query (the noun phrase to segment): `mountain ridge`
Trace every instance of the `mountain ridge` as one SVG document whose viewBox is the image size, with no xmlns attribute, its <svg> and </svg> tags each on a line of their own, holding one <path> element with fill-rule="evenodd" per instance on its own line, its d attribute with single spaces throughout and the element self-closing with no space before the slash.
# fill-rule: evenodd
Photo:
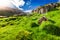
<svg viewBox="0 0 60 40">
<path fill-rule="evenodd" d="M 17 9 L 19 8 L 15 8 L 5 7 L 0 7 L 0 16 L 11 16 L 16 15 L 14 16 L 22 15 L 26 15 L 26 13 L 21 10 Z"/>
<path fill-rule="evenodd" d="M 32 10 L 32 13 L 36 13 L 43 14 L 48 12 L 49 11 L 55 10 L 55 9 L 59 9 L 60 5 L 60 3 L 49 3 L 51 4 L 47 4 L 43 6 L 39 6 L 35 9 Z M 59 8 L 57 8 L 57 7 L 58 7 Z"/>
</svg>

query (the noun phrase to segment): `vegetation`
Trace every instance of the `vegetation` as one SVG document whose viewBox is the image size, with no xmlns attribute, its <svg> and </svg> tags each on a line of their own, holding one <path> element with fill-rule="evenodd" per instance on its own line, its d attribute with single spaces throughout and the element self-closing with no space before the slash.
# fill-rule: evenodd
<svg viewBox="0 0 60 40">
<path fill-rule="evenodd" d="M 54 10 L 56 11 L 52 11 L 45 14 L 41 14 L 35 13 L 37 14 L 33 13 L 32 15 L 26 16 L 10 17 L 8 18 L 0 18 L 0 40 L 60 40 L 60 10 Z M 40 24 L 38 24 L 38 21 L 41 17 L 45 16 L 48 20 L 49 21 L 44 21 Z"/>
</svg>

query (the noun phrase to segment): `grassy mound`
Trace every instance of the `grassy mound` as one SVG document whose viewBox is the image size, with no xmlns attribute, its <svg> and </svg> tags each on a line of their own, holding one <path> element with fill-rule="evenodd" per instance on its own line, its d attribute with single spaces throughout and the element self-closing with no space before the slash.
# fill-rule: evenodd
<svg viewBox="0 0 60 40">
<path fill-rule="evenodd" d="M 14 17 L 4 18 L 0 18 L 0 40 L 60 40 L 60 10 L 54 10 L 56 11 L 52 11 L 45 14 L 34 14 L 27 16 L 22 16 Z M 43 21 L 39 26 L 38 21 L 41 17 L 43 17 L 44 16 L 49 20 L 47 21 Z"/>
</svg>

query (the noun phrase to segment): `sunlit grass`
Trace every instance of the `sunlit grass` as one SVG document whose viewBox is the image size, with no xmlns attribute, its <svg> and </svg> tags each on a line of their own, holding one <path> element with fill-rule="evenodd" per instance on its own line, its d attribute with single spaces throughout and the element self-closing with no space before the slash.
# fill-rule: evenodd
<svg viewBox="0 0 60 40">
<path fill-rule="evenodd" d="M 16 17 L 12 18 L 14 17 L 4 18 L 0 18 L 0 40 L 60 40 L 60 34 L 59 36 L 60 30 L 59 31 L 60 27 L 60 10 L 55 10 L 57 11 L 53 11 L 46 13 L 48 14 L 40 14 L 36 13 L 31 15 L 32 16 L 20 16 Z M 38 24 L 38 20 L 43 17 L 44 16 L 50 21 L 43 21 L 39 26 Z"/>
</svg>

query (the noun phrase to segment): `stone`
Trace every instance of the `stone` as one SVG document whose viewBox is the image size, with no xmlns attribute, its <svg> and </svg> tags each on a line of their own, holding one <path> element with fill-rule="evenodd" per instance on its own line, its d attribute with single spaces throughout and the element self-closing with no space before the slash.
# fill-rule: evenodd
<svg viewBox="0 0 60 40">
<path fill-rule="evenodd" d="M 40 24 L 44 21 L 47 21 L 47 18 L 46 17 L 42 17 L 42 18 L 38 20 L 38 24 Z"/>
</svg>

